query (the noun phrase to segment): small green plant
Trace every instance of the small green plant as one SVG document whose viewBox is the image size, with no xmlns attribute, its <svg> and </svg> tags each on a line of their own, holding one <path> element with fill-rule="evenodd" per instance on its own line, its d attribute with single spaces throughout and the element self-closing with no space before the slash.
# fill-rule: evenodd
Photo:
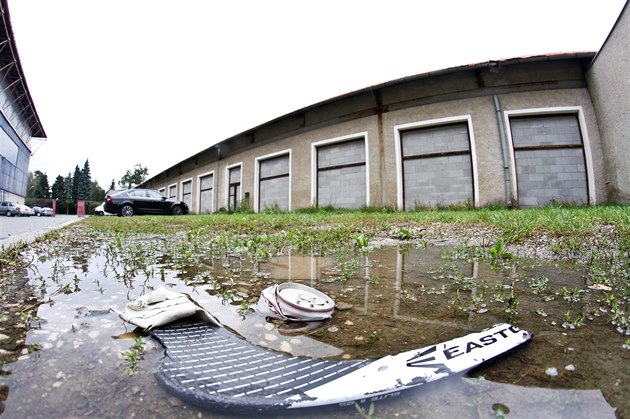
<svg viewBox="0 0 630 419">
<path fill-rule="evenodd" d="M 398 239 L 401 240 L 408 240 L 411 238 L 411 234 L 408 229 L 402 228 L 397 232 L 398 233 L 394 236 Z"/>
<path fill-rule="evenodd" d="M 574 318 L 572 318 L 571 312 L 570 310 L 565 313 L 565 320 L 562 324 L 562 327 L 566 329 L 574 329 L 577 327 L 581 326 L 583 321 L 583 317 L 578 315 Z"/>
<path fill-rule="evenodd" d="M 353 276 L 356 270 L 360 267 L 360 263 L 358 259 L 354 257 L 347 258 L 343 256 L 339 257 L 342 281 L 346 281 L 350 280 Z"/>
<path fill-rule="evenodd" d="M 578 302 L 581 300 L 581 294 L 585 292 L 577 287 L 570 290 L 565 287 L 562 287 L 560 291 L 560 292 L 564 299 L 570 303 L 571 304 Z"/>
<path fill-rule="evenodd" d="M 538 308 L 536 311 L 537 314 L 543 317 L 547 317 L 548 316 L 544 309 L 542 308 Z"/>
<path fill-rule="evenodd" d="M 355 402 L 355 407 L 360 416 L 365 419 L 377 419 L 373 416 L 374 414 L 375 409 L 374 407 L 374 403 L 370 403 L 370 405 L 368 409 Z"/>
<path fill-rule="evenodd" d="M 496 261 L 501 260 L 508 260 L 513 258 L 513 255 L 505 250 L 505 244 L 503 239 L 498 239 L 493 247 L 489 248 L 488 251 L 492 259 Z"/>
<path fill-rule="evenodd" d="M 495 403 L 492 407 L 492 408 L 494 415 L 497 419 L 505 419 L 508 415 L 510 411 L 510 409 L 506 406 L 500 403 Z"/>
<path fill-rule="evenodd" d="M 379 276 L 375 275 L 370 275 L 369 279 L 371 284 L 376 285 L 380 284 L 381 283 L 381 279 Z"/>
<path fill-rule="evenodd" d="M 250 311 L 250 305 L 248 301 L 244 300 L 240 304 L 238 312 L 242 317 L 244 319 Z"/>
<path fill-rule="evenodd" d="M 367 338 L 367 342 L 370 344 L 373 344 L 380 339 L 380 338 L 377 332 L 375 331 L 374 331 L 370 333 Z"/>
<path fill-rule="evenodd" d="M 536 294 L 537 294 L 545 292 L 549 289 L 549 279 L 544 276 L 540 276 L 530 280 L 530 287 L 535 295 Z"/>
<path fill-rule="evenodd" d="M 369 238 L 367 235 L 362 233 L 363 234 L 357 235 L 351 235 L 351 238 L 355 240 L 355 245 L 362 250 L 369 250 Z"/>
<path fill-rule="evenodd" d="M 235 292 L 231 289 L 226 287 L 220 289 L 219 294 L 221 298 L 222 302 L 222 304 L 228 304 L 233 300 L 235 296 Z"/>
<path fill-rule="evenodd" d="M 134 340 L 133 346 L 123 353 L 124 369 L 125 373 L 129 374 L 133 374 L 137 370 L 139 362 L 144 356 L 144 345 L 142 341 L 142 337 L 138 336 Z"/>
<path fill-rule="evenodd" d="M 505 311 L 507 315 L 508 322 L 512 323 L 517 319 L 518 313 L 517 309 L 519 302 L 518 298 L 514 291 L 514 284 L 513 282 L 510 288 L 510 293 L 507 301 L 508 303 L 508 307 Z"/>
</svg>

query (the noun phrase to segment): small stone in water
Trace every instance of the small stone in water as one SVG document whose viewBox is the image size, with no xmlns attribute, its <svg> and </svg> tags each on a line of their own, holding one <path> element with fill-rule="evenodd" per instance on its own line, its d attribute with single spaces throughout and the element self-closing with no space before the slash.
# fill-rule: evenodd
<svg viewBox="0 0 630 419">
<path fill-rule="evenodd" d="M 335 304 L 335 308 L 336 308 L 340 311 L 345 311 L 349 310 L 353 308 L 353 305 L 349 303 L 343 302 L 338 302 L 336 303 Z"/>
</svg>

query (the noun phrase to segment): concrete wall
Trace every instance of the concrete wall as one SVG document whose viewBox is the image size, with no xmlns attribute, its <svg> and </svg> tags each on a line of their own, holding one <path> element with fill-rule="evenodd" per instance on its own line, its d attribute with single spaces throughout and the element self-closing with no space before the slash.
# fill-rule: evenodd
<svg viewBox="0 0 630 419">
<path fill-rule="evenodd" d="M 608 38 L 598 53 L 586 77 L 597 115 L 602 141 L 602 146 L 606 167 L 604 179 L 608 187 L 608 202 L 630 203 L 630 79 L 629 75 L 630 65 L 630 7 L 627 2 L 620 16 Z"/>
<path fill-rule="evenodd" d="M 364 205 L 402 208 L 402 179 L 405 175 L 401 161 L 401 134 L 410 129 L 451 124 L 467 124 L 470 140 L 470 156 L 463 161 L 446 161 L 448 166 L 461 166 L 461 179 L 449 179 L 450 184 L 470 185 L 462 189 L 454 186 L 453 195 L 429 200 L 430 204 L 445 204 L 458 202 L 473 193 L 473 205 L 480 206 L 497 203 L 506 204 L 511 194 L 517 191 L 515 160 L 508 161 L 504 168 L 503 154 L 514 156 L 508 138 L 500 138 L 499 115 L 506 132 L 510 132 L 509 118 L 521 115 L 567 114 L 578 118 L 588 167 L 586 172 L 592 204 L 606 201 L 606 166 L 596 115 L 584 78 L 583 67 L 592 59 L 592 55 L 573 59 L 543 60 L 539 62 L 518 62 L 498 69 L 480 68 L 405 80 L 318 104 L 270 122 L 212 147 L 176 165 L 146 182 L 143 186 L 157 189 L 189 178 L 193 178 L 192 210 L 198 208 L 198 175 L 214 171 L 214 186 L 215 210 L 227 207 L 226 168 L 235 165 L 242 165 L 242 196 L 249 194 L 253 202 L 272 202 L 271 189 L 259 190 L 256 186 L 260 158 L 291 152 L 289 185 L 274 185 L 269 188 L 290 190 L 290 210 L 328 203 L 335 205 L 356 207 Z M 328 173 L 329 179 L 317 179 L 317 147 L 331 143 L 341 143 L 361 138 L 366 140 L 365 166 L 338 169 L 354 173 Z M 410 168 L 411 172 L 429 187 L 428 176 L 420 173 L 426 169 L 441 179 L 444 162 L 435 161 L 423 168 Z M 340 163 L 354 161 L 354 153 L 340 148 L 333 153 Z M 351 176 L 357 183 L 348 190 L 341 189 L 348 184 L 332 186 L 332 182 L 344 176 Z M 322 181 L 330 186 L 329 191 L 317 190 Z M 340 196 L 339 200 L 323 200 L 324 196 Z M 366 191 L 358 191 L 356 187 L 362 180 Z M 494 100 L 495 95 L 501 105 L 497 112 Z M 435 190 L 445 189 L 436 183 Z"/>
</svg>

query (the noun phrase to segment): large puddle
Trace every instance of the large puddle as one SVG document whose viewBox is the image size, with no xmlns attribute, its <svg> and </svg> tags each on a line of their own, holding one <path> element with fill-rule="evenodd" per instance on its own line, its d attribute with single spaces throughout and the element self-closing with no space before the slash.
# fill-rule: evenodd
<svg viewBox="0 0 630 419">
<path fill-rule="evenodd" d="M 115 234 L 104 239 L 67 236 L 59 247 L 31 250 L 32 266 L 24 273 L 23 300 L 10 311 L 23 311 L 21 320 L 31 326 L 0 342 L 0 347 L 9 351 L 22 347 L 18 361 L 4 363 L 0 383 L 9 387 L 3 415 L 10 418 L 61 417 L 225 417 L 184 403 L 161 388 L 154 377 L 163 356 L 163 348 L 150 337 L 140 335 L 107 308 L 123 308 L 126 303 L 162 285 L 189 294 L 227 326 L 255 344 L 296 355 L 340 359 L 373 358 L 417 348 L 510 321 L 534 334 L 533 342 L 473 372 L 471 376 L 421 388 L 374 406 L 373 417 L 501 417 L 615 417 L 610 404 L 630 414 L 627 397 L 630 376 L 629 351 L 622 348 L 624 337 L 609 324 L 610 305 L 604 291 L 588 287 L 582 274 L 572 266 L 536 261 L 480 262 L 447 248 L 384 247 L 367 251 L 350 251 L 329 256 L 307 256 L 285 252 L 280 256 L 253 257 L 242 249 L 190 249 L 161 237 L 124 238 Z M 263 287 L 287 281 L 301 282 L 331 295 L 340 308 L 329 321 L 309 324 L 268 322 L 252 309 Z M 362 416 L 356 409 L 326 411 L 327 416 Z M 36 304 L 42 300 L 34 316 L 19 308 Z M 370 416 L 366 405 L 363 417 Z"/>
</svg>

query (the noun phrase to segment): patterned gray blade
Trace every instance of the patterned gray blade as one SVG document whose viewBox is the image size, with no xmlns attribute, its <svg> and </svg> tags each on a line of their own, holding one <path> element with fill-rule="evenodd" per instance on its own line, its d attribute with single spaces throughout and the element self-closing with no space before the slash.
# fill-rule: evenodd
<svg viewBox="0 0 630 419">
<path fill-rule="evenodd" d="M 160 370 L 155 374 L 158 381 L 170 391 L 188 402 L 210 410 L 229 410 L 233 413 L 239 413 L 287 409 L 290 405 L 286 399 L 297 394 L 306 399 L 304 392 L 334 380 L 372 362 L 372 360 L 346 361 L 331 361 L 294 357 L 270 351 L 247 342 L 225 328 L 218 328 L 198 321 L 169 325 L 156 330 L 151 333 L 166 348 L 166 355 Z"/>
</svg>

